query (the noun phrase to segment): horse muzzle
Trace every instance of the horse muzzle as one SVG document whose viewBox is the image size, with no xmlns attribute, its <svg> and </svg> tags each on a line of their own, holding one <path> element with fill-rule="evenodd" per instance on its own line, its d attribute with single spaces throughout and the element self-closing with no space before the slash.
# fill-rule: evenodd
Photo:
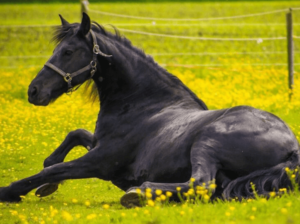
<svg viewBox="0 0 300 224">
<path fill-rule="evenodd" d="M 28 91 L 28 101 L 32 104 L 36 105 L 37 106 L 46 106 L 50 103 L 51 99 L 50 94 L 40 90 L 38 86 L 36 85 L 30 85 Z"/>
</svg>

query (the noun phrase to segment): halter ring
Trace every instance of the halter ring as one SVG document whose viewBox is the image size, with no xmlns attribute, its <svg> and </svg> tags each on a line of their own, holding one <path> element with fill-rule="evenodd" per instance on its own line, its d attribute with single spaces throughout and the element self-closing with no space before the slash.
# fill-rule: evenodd
<svg viewBox="0 0 300 224">
<path fill-rule="evenodd" d="M 96 68 L 97 64 L 97 62 L 92 60 L 90 63 L 90 64 L 93 69 Z"/>
<path fill-rule="evenodd" d="M 70 73 L 66 73 L 66 76 L 65 74 L 64 79 L 66 82 L 70 82 L 72 79 L 72 78 Z"/>
</svg>

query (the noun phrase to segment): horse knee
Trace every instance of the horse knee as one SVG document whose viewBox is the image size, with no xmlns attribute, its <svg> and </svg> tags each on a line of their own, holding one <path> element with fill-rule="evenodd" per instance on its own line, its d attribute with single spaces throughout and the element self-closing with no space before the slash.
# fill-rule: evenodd
<svg viewBox="0 0 300 224">
<path fill-rule="evenodd" d="M 92 145 L 93 135 L 89 132 L 83 129 L 78 129 L 73 131 L 72 131 L 68 133 L 67 138 L 72 140 L 71 141 L 77 145 L 81 145 L 85 147 L 89 150 L 91 149 Z"/>
<path fill-rule="evenodd" d="M 72 139 L 72 141 L 77 141 L 78 139 L 79 137 L 80 139 L 82 132 L 83 134 L 83 129 L 78 129 L 73 131 L 72 131 L 68 133 L 66 138 Z"/>
</svg>

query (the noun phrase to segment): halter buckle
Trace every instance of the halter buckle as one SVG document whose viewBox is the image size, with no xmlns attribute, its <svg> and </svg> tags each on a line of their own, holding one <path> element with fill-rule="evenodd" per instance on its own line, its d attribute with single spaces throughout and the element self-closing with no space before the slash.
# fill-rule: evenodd
<svg viewBox="0 0 300 224">
<path fill-rule="evenodd" d="M 64 79 L 68 84 L 72 79 L 71 74 L 70 73 L 66 73 L 65 77 L 64 75 Z"/>
<path fill-rule="evenodd" d="M 99 54 L 100 50 L 99 45 L 95 44 L 93 48 L 93 53 L 95 54 Z"/>
</svg>

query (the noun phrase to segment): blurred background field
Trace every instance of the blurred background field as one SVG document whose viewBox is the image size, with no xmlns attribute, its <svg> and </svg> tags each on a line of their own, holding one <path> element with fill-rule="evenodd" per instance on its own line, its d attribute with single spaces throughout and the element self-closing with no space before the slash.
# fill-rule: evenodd
<svg viewBox="0 0 300 224">
<path fill-rule="evenodd" d="M 144 20 L 104 15 L 93 11 L 89 13 L 91 19 L 105 26 L 108 30 L 112 30 L 108 24 L 113 25 L 136 46 L 142 49 L 170 72 L 177 76 L 203 100 L 210 109 L 218 109 L 241 105 L 249 105 L 272 112 L 286 121 L 291 127 L 299 139 L 300 133 L 300 92 L 299 88 L 300 10 L 294 10 L 293 15 L 294 23 L 295 83 L 292 101 L 288 100 L 287 42 L 285 39 L 269 40 L 265 38 L 286 37 L 285 11 L 250 17 L 200 21 L 161 21 L 157 19 Z M 69 131 L 82 127 L 93 132 L 100 104 L 90 102 L 84 94 L 83 88 L 69 96 L 64 95 L 48 107 L 37 107 L 29 104 L 27 100 L 27 88 L 31 81 L 51 55 L 55 45 L 51 41 L 54 26 L 60 24 L 58 13 L 70 22 L 81 22 L 79 1 L 75 3 L 31 4 L 0 4 L 0 163 L 0 186 L 8 185 L 12 181 L 34 174 L 42 169 L 43 160 L 60 144 Z M 139 223 L 165 223 L 172 215 L 172 223 L 190 223 L 194 221 L 208 223 L 275 222 L 282 223 L 288 220 L 299 220 L 299 196 L 287 196 L 282 199 L 271 200 L 267 203 L 259 201 L 246 202 L 245 207 L 237 202 L 182 207 L 179 205 L 155 208 L 145 208 L 138 211 L 122 209 L 118 202 L 123 193 L 110 183 L 94 179 L 67 181 L 53 196 L 43 199 L 37 199 L 30 193 L 21 204 L 0 204 L 0 218 L 6 223 L 50 223 L 71 221 L 81 223 L 85 220 L 97 223 L 131 223 L 135 220 Z M 93 2 L 88 6 L 92 10 L 141 17 L 185 19 L 229 17 L 288 9 L 292 7 L 299 9 L 300 5 L 298 1 L 200 2 L 178 2 L 149 2 L 145 3 L 135 2 L 128 3 L 124 2 Z M 129 33 L 122 29 L 161 34 L 203 38 L 222 38 L 219 40 L 191 40 Z M 77 158 L 85 153 L 85 149 L 78 147 L 71 152 L 67 160 Z M 252 40 L 235 40 L 238 38 L 251 38 Z M 110 209 L 103 208 L 104 203 L 110 205 Z"/>
</svg>

